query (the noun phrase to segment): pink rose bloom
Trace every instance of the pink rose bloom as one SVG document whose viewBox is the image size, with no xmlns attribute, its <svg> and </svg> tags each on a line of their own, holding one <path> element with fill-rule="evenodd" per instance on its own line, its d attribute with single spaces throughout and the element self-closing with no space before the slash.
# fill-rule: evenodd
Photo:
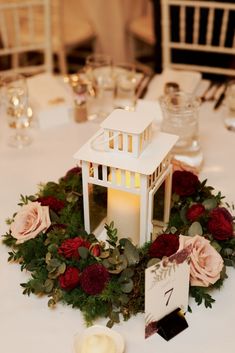
<svg viewBox="0 0 235 353">
<path fill-rule="evenodd" d="M 45 232 L 51 224 L 49 214 L 49 206 L 43 206 L 38 202 L 31 202 L 22 206 L 20 210 L 16 215 L 13 222 L 10 227 L 11 233 L 13 237 L 17 239 L 17 244 L 21 244 L 30 239 L 34 238 L 41 232 Z"/>
<path fill-rule="evenodd" d="M 215 283 L 220 277 L 220 273 L 223 267 L 223 260 L 221 256 L 213 247 L 207 239 L 202 236 L 196 235 L 192 237 L 180 235 L 180 243 L 179 250 L 180 250 L 191 244 L 193 248 L 190 257 L 191 260 L 190 265 L 190 284 L 193 286 L 198 286 L 207 287 Z"/>
</svg>

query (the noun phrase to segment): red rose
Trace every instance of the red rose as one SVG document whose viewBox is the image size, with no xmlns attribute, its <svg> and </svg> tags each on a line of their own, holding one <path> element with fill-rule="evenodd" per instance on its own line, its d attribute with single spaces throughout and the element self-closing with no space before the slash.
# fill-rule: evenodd
<svg viewBox="0 0 235 353">
<path fill-rule="evenodd" d="M 179 246 L 179 239 L 177 235 L 173 234 L 160 234 L 151 245 L 149 249 L 149 256 L 152 258 L 158 258 L 162 259 L 164 255 L 168 257 L 173 254 L 178 250 Z"/>
<path fill-rule="evenodd" d="M 85 247 L 89 249 L 90 245 L 90 243 L 86 240 L 81 237 L 74 237 L 76 238 L 67 239 L 62 243 L 58 250 L 58 253 L 68 259 L 72 258 L 79 259 L 80 257 L 79 253 L 78 252 L 79 247 Z"/>
<path fill-rule="evenodd" d="M 205 213 L 205 207 L 201 204 L 194 204 L 187 210 L 186 215 L 187 219 L 192 222 L 194 222 L 195 221 Z"/>
<path fill-rule="evenodd" d="M 101 253 L 100 246 L 99 244 L 95 244 L 95 245 L 90 247 L 90 251 L 93 256 L 98 257 L 99 257 L 100 253 Z"/>
<path fill-rule="evenodd" d="M 66 173 L 65 178 L 70 177 L 74 175 L 78 175 L 82 174 L 82 170 L 81 167 L 75 167 L 71 169 Z"/>
<path fill-rule="evenodd" d="M 217 207 L 211 211 L 209 215 L 209 219 L 207 225 L 209 231 L 213 236 L 215 239 L 220 240 L 225 240 L 231 238 L 233 235 L 233 218 L 229 211 L 223 207 Z"/>
<path fill-rule="evenodd" d="M 105 287 L 105 286 L 109 279 L 109 274 L 106 268 L 101 264 L 95 263 L 85 268 L 81 275 L 81 286 L 82 288 L 87 294 L 94 295 L 101 293 Z"/>
<path fill-rule="evenodd" d="M 197 176 L 194 174 L 188 171 L 175 171 L 173 174 L 172 187 L 172 191 L 180 196 L 188 196 L 193 195 L 196 191 L 199 184 L 199 180 Z"/>
<path fill-rule="evenodd" d="M 67 267 L 66 272 L 65 270 L 64 274 L 60 275 L 59 278 L 58 277 L 60 287 L 65 290 L 71 290 L 75 288 L 78 285 L 80 277 L 79 274 L 79 270 L 75 267 Z"/>
<path fill-rule="evenodd" d="M 53 196 L 44 196 L 46 197 L 41 197 L 36 200 L 41 203 L 42 206 L 49 206 L 53 211 L 58 212 L 63 208 L 64 208 L 65 205 L 63 201 L 59 200 Z"/>
</svg>

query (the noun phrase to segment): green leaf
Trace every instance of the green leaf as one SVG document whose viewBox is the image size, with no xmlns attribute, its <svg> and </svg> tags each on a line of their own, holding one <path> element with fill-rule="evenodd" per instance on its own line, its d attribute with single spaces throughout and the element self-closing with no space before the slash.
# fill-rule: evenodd
<svg viewBox="0 0 235 353">
<path fill-rule="evenodd" d="M 127 239 L 125 243 L 124 254 L 126 256 L 128 263 L 129 266 L 136 265 L 139 261 L 139 253 L 137 248 Z"/>
<path fill-rule="evenodd" d="M 188 235 L 191 236 L 199 235 L 203 235 L 203 230 L 201 224 L 198 222 L 193 222 L 189 228 L 188 231 Z"/>
<path fill-rule="evenodd" d="M 147 264 L 147 268 L 148 268 L 161 262 L 161 259 L 155 258 L 153 258 L 149 260 Z"/>
<path fill-rule="evenodd" d="M 85 247 L 82 247 L 82 246 L 78 248 L 78 252 L 82 259 L 87 259 L 87 258 L 89 254 L 89 250 Z"/>
<path fill-rule="evenodd" d="M 130 293 L 133 289 L 134 285 L 132 279 L 129 279 L 129 280 L 122 283 L 121 284 L 121 290 L 125 293 Z"/>
<path fill-rule="evenodd" d="M 51 279 L 47 279 L 44 284 L 44 287 L 45 293 L 50 293 L 52 291 L 54 284 L 54 283 Z"/>
<path fill-rule="evenodd" d="M 205 200 L 204 199 L 203 203 L 202 203 L 206 210 L 210 211 L 211 210 L 215 208 L 216 206 L 217 208 L 217 202 L 216 198 L 209 198 Z"/>
</svg>

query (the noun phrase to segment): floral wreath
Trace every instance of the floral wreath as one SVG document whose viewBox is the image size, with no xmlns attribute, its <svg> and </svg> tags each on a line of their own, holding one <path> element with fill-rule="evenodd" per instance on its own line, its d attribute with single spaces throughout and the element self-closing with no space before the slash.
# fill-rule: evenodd
<svg viewBox="0 0 235 353">
<path fill-rule="evenodd" d="M 213 188 L 207 185 L 207 181 L 201 182 L 195 174 L 190 171 L 177 171 L 173 172 L 171 213 L 167 229 L 154 240 L 139 247 L 134 246 L 130 240 L 125 238 L 118 240 L 114 224 L 106 225 L 107 241 L 102 243 L 92 234 L 88 234 L 84 231 L 83 218 L 82 176 L 80 167 L 75 167 L 67 172 L 65 176 L 59 179 L 58 183 L 50 182 L 40 186 L 37 194 L 30 196 L 21 196 L 20 209 L 12 218 L 7 220 L 10 229 L 3 237 L 3 243 L 11 248 L 8 261 L 18 262 L 23 270 L 30 272 L 30 278 L 26 283 L 22 283 L 23 293 L 29 295 L 33 293 L 37 295 L 45 294 L 49 297 L 48 306 L 53 307 L 60 301 L 81 310 L 88 326 L 99 317 L 108 317 L 108 327 L 119 322 L 121 315 L 125 321 L 139 312 L 144 312 L 144 283 L 145 269 L 151 264 L 175 253 L 192 243 L 190 269 L 190 294 L 198 304 L 204 303 L 206 307 L 211 307 L 214 300 L 210 293 L 211 289 L 221 287 L 226 277 L 226 266 L 235 266 L 235 246 L 234 219 L 229 211 L 230 205 L 223 206 L 221 193 L 213 194 Z M 98 202 L 102 201 L 101 189 L 97 188 Z"/>
</svg>

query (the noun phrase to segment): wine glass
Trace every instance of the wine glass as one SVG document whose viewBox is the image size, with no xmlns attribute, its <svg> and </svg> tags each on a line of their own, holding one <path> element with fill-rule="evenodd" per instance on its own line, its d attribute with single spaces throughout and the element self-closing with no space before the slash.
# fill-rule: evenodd
<svg viewBox="0 0 235 353">
<path fill-rule="evenodd" d="M 87 77 L 90 82 L 92 89 L 93 94 L 91 94 L 88 103 L 88 120 L 96 120 L 102 121 L 107 115 L 111 113 L 114 107 L 115 80 L 113 73 L 112 59 L 109 55 L 103 54 L 90 54 L 86 59 L 86 73 Z"/>
<path fill-rule="evenodd" d="M 32 138 L 28 135 L 27 131 L 30 125 L 32 117 L 32 114 L 29 113 L 28 98 L 28 94 L 27 83 L 26 78 L 20 74 L 16 73 L 12 74 L 6 75 L 2 77 L 2 86 L 3 100 L 8 123 L 9 127 L 15 131 L 13 135 L 10 136 L 8 143 L 11 147 L 22 148 L 28 145 L 32 142 Z"/>
</svg>

